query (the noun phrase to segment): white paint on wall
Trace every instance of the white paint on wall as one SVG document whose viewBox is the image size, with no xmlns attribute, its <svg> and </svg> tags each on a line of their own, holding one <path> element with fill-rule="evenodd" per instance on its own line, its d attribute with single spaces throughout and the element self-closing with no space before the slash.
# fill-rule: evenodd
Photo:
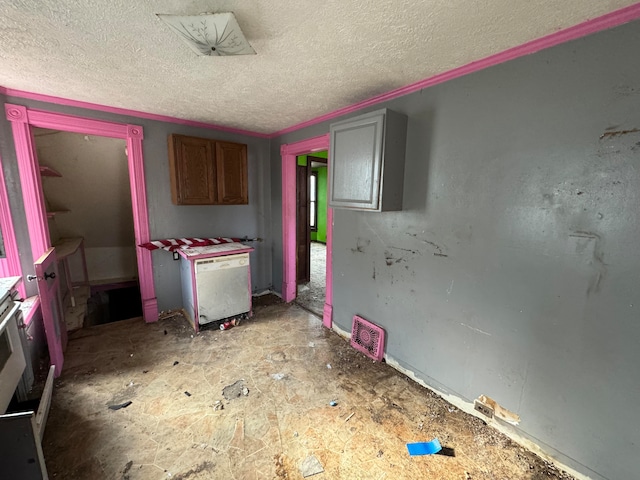
<svg viewBox="0 0 640 480">
<path fill-rule="evenodd" d="M 39 129 L 35 128 L 34 132 L 39 163 L 53 168 L 60 173 L 62 177 L 42 177 L 43 189 L 49 208 L 57 210 L 69 210 L 68 213 L 57 215 L 54 219 L 59 237 L 85 237 L 85 247 L 95 247 L 134 246 L 133 217 L 127 159 L 124 140 Z"/>
<path fill-rule="evenodd" d="M 48 222 L 52 241 L 66 237 L 84 237 L 88 272 L 90 281 L 113 279 L 132 278 L 137 276 L 132 206 L 127 159 L 124 140 L 34 128 L 39 164 L 54 168 L 62 177 L 42 177 L 47 210 L 68 210 L 68 212 L 57 215 Z M 73 281 L 80 281 L 83 277 L 79 254 L 75 254 L 69 259 Z"/>
<path fill-rule="evenodd" d="M 89 277 L 92 282 L 110 280 L 121 280 L 137 278 L 137 274 L 136 251 L 134 247 L 100 247 L 96 248 L 86 248 L 86 254 L 87 266 Z M 79 256 L 70 257 L 70 268 L 73 281 L 81 281 L 83 273 Z"/>
</svg>

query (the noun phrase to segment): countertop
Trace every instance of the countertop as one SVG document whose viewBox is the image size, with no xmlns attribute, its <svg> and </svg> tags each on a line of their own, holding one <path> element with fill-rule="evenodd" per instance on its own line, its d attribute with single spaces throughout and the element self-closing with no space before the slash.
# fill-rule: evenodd
<svg viewBox="0 0 640 480">
<path fill-rule="evenodd" d="M 233 243 L 226 243 L 215 245 L 196 247 L 178 250 L 179 254 L 184 258 L 192 261 L 201 258 L 206 258 L 252 252 L 255 248 L 236 242 Z"/>
</svg>

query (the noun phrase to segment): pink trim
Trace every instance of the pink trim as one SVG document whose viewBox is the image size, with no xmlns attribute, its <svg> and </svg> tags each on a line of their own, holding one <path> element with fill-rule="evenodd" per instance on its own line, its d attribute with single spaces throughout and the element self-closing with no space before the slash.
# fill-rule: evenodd
<svg viewBox="0 0 640 480">
<path fill-rule="evenodd" d="M 250 319 L 253 315 L 253 311 L 252 308 L 253 304 L 252 302 L 253 296 L 251 278 L 251 262 L 249 262 L 248 271 L 248 281 L 249 303 L 249 309 L 248 316 Z"/>
<path fill-rule="evenodd" d="M 11 122 L 22 189 L 23 200 L 30 240 L 33 261 L 38 259 L 51 247 L 43 193 L 42 189 L 40 172 L 35 151 L 34 142 L 30 126 L 28 110 L 23 106 L 5 104 L 6 118 Z"/>
<path fill-rule="evenodd" d="M 273 138 L 374 105 L 462 76 L 526 55 L 632 21 L 640 18 L 640 2 L 626 7 L 511 48 L 485 58 L 374 97 L 283 129 L 270 134 L 256 132 L 157 114 L 75 100 L 4 87 L 0 87 L 0 93 L 13 97 L 30 99 L 49 103 L 69 106 L 177 124 L 210 129 L 260 138 Z"/>
<path fill-rule="evenodd" d="M 17 156 L 23 192 L 23 196 L 33 256 L 35 260 L 49 248 L 49 234 L 42 192 L 38 162 L 30 127 L 33 126 L 93 135 L 125 139 L 127 143 L 127 151 L 133 209 L 135 238 L 137 246 L 150 240 L 142 142 L 143 138 L 143 127 L 103 121 L 26 108 L 22 106 L 6 104 L 7 117 L 12 123 Z M 144 318 L 148 322 L 158 321 L 158 311 L 153 276 L 151 253 L 144 248 L 137 248 L 137 259 Z"/>
<path fill-rule="evenodd" d="M 60 285 L 60 278 L 58 270 L 57 260 L 54 248 L 50 248 L 38 259 L 34 263 L 37 280 L 39 295 L 41 299 L 41 305 L 44 328 L 48 346 L 50 361 L 50 365 L 55 365 L 55 377 L 60 377 L 64 362 L 64 352 L 66 348 L 68 339 L 67 332 L 62 305 L 59 293 Z M 56 275 L 51 277 L 51 281 L 47 280 L 45 274 L 52 266 L 55 274 Z"/>
<path fill-rule="evenodd" d="M 22 271 L 19 254 L 7 191 L 2 164 L 2 160 L 0 157 L 0 226 L 4 240 L 5 258 L 0 259 L 0 276 L 5 277 L 18 276 L 22 278 Z M 21 281 L 17 288 L 22 298 L 26 296 L 25 286 Z"/>
<path fill-rule="evenodd" d="M 168 116 L 138 111 L 124 108 L 114 107 L 88 102 L 80 101 L 54 96 L 23 91 L 4 87 L 0 87 L 0 93 L 4 94 L 11 97 L 22 98 L 62 105 L 129 116 L 157 121 L 210 129 L 260 138 L 270 138 L 269 134 L 260 133 L 251 131 L 184 119 Z"/>
<path fill-rule="evenodd" d="M 285 144 L 281 146 L 282 165 L 282 202 L 283 230 L 282 234 L 283 242 L 283 275 L 282 296 L 285 302 L 292 302 L 296 297 L 297 290 L 296 273 L 296 156 L 329 149 L 329 134 L 322 135 L 291 144 Z M 324 309 L 323 324 L 329 328 L 332 324 L 331 310 L 332 292 L 332 268 L 331 263 L 333 209 L 328 209 L 327 220 L 327 266 L 326 289 L 326 301 Z"/>
<path fill-rule="evenodd" d="M 326 278 L 325 301 L 323 312 L 323 325 L 328 328 L 332 327 L 333 296 L 332 279 L 333 281 L 332 270 L 332 257 L 333 235 L 333 208 L 327 208 L 327 227 L 326 250 Z"/>
<path fill-rule="evenodd" d="M 194 308 L 193 313 L 193 324 L 195 332 L 199 332 L 199 309 L 197 292 L 196 275 L 195 263 L 191 261 L 191 273 L 192 285 L 191 283 L 192 288 L 193 308 Z"/>
<path fill-rule="evenodd" d="M 34 317 L 40 308 L 41 303 L 40 296 L 38 295 L 33 296 L 35 297 L 33 304 L 29 309 L 27 315 L 23 317 L 23 321 L 26 327 L 28 327 L 31 323 Z"/>
<path fill-rule="evenodd" d="M 136 245 L 140 245 L 150 241 L 150 236 L 145 177 L 144 170 L 143 143 L 143 131 L 141 126 L 126 125 L 126 136 L 130 184 L 132 200 L 134 226 Z M 141 296 L 143 307 L 143 316 L 146 323 L 158 321 L 158 310 L 153 275 L 152 257 L 150 251 L 141 247 L 136 247 Z"/>
<path fill-rule="evenodd" d="M 442 73 L 417 82 L 382 94 L 357 103 L 283 129 L 272 134 L 272 138 L 341 116 L 433 86 L 466 75 L 545 49 L 632 21 L 640 18 L 640 2 L 632 5 L 539 38 Z"/>
</svg>

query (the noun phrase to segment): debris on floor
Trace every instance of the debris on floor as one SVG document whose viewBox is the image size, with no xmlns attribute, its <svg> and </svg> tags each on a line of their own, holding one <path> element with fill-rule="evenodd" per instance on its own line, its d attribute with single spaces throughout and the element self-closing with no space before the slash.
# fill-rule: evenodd
<svg viewBox="0 0 640 480">
<path fill-rule="evenodd" d="M 278 373 L 274 374 L 271 374 L 271 377 L 275 380 L 282 380 L 285 378 L 285 374 L 283 373 Z"/>
<path fill-rule="evenodd" d="M 349 421 L 355 414 L 355 412 L 353 412 L 345 419 L 345 423 Z"/>
<path fill-rule="evenodd" d="M 175 366 L 179 364 L 179 361 L 174 361 L 173 364 L 173 366 Z"/>
<path fill-rule="evenodd" d="M 133 461 L 129 461 L 125 466 L 122 472 L 123 479 L 128 479 L 129 477 L 127 474 L 133 465 Z"/>
<path fill-rule="evenodd" d="M 328 368 L 326 369 L 332 369 L 332 367 L 330 363 L 327 363 L 326 367 Z"/>
<path fill-rule="evenodd" d="M 300 471 L 303 477 L 306 478 L 324 472 L 324 468 L 319 461 L 313 454 L 304 459 L 300 467 Z"/>
<path fill-rule="evenodd" d="M 222 392 L 223 395 L 226 400 L 232 400 L 244 395 L 245 396 L 249 395 L 249 390 L 244 384 L 244 380 L 241 379 L 232 384 L 225 387 Z"/>
<path fill-rule="evenodd" d="M 442 449 L 438 452 L 435 453 L 438 455 L 448 456 L 451 457 L 455 457 L 455 451 L 453 448 L 447 447 L 442 447 Z"/>
<path fill-rule="evenodd" d="M 480 419 L 448 404 L 444 399 L 383 363 L 373 363 L 301 308 L 282 302 L 258 309 L 254 320 L 240 330 L 223 334 L 212 328 L 191 339 L 192 328 L 187 320 L 162 322 L 125 321 L 82 331 L 83 335 L 70 340 L 62 376 L 56 381 L 43 449 L 51 479 L 182 479 L 304 479 L 299 468 L 306 457 L 315 454 L 324 471 L 303 480 L 330 479 L 492 480 L 573 480 L 571 476 L 512 441 Z M 406 443 L 427 441 L 437 437 L 443 448 L 439 454 L 416 457 L 408 455 Z M 222 396 L 222 389 L 242 378 L 231 401 Z M 115 412 L 106 407 L 136 400 L 132 409 Z M 146 345 L 135 350 L 134 360 L 129 357 L 131 345 Z M 242 389 L 251 383 L 251 394 L 242 398 Z M 284 379 L 276 382 L 271 374 L 285 373 Z M 455 447 L 455 456 L 445 456 L 447 447 Z M 209 468 L 196 474 L 203 462 L 211 462 Z M 124 474 L 123 469 L 130 460 L 133 466 Z M 171 365 L 180 357 L 179 368 Z M 162 333 L 167 329 L 172 339 Z"/>
<path fill-rule="evenodd" d="M 190 392 L 186 391 L 185 390 L 184 394 L 189 397 L 193 396 L 192 395 Z"/>
<path fill-rule="evenodd" d="M 428 455 L 435 454 L 442 450 L 441 444 L 437 438 L 436 438 L 429 442 L 423 442 L 409 443 L 406 445 L 410 456 Z"/>
<path fill-rule="evenodd" d="M 333 407 L 337 406 L 337 401 L 333 400 L 329 402 L 329 405 Z"/>
<path fill-rule="evenodd" d="M 132 401 L 128 401 L 120 404 L 110 405 L 107 407 L 112 410 L 119 410 L 127 407 L 132 404 Z"/>
</svg>

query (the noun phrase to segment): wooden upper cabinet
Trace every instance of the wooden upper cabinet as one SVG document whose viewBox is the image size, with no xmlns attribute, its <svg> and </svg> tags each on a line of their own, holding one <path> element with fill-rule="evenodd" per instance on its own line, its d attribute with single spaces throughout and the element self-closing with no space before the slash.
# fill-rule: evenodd
<svg viewBox="0 0 640 480">
<path fill-rule="evenodd" d="M 226 205 L 233 204 L 248 204 L 247 165 L 247 145 L 228 142 L 216 142 L 217 193 L 217 203 Z"/>
<path fill-rule="evenodd" d="M 210 140 L 179 135 L 169 135 L 169 153 L 172 202 L 179 205 L 193 205 L 214 204 L 217 197 L 217 189 L 213 146 Z"/>
<path fill-rule="evenodd" d="M 169 136 L 169 154 L 172 203 L 179 205 L 219 205 L 248 204 L 247 171 L 247 145 L 173 134 Z"/>
</svg>

